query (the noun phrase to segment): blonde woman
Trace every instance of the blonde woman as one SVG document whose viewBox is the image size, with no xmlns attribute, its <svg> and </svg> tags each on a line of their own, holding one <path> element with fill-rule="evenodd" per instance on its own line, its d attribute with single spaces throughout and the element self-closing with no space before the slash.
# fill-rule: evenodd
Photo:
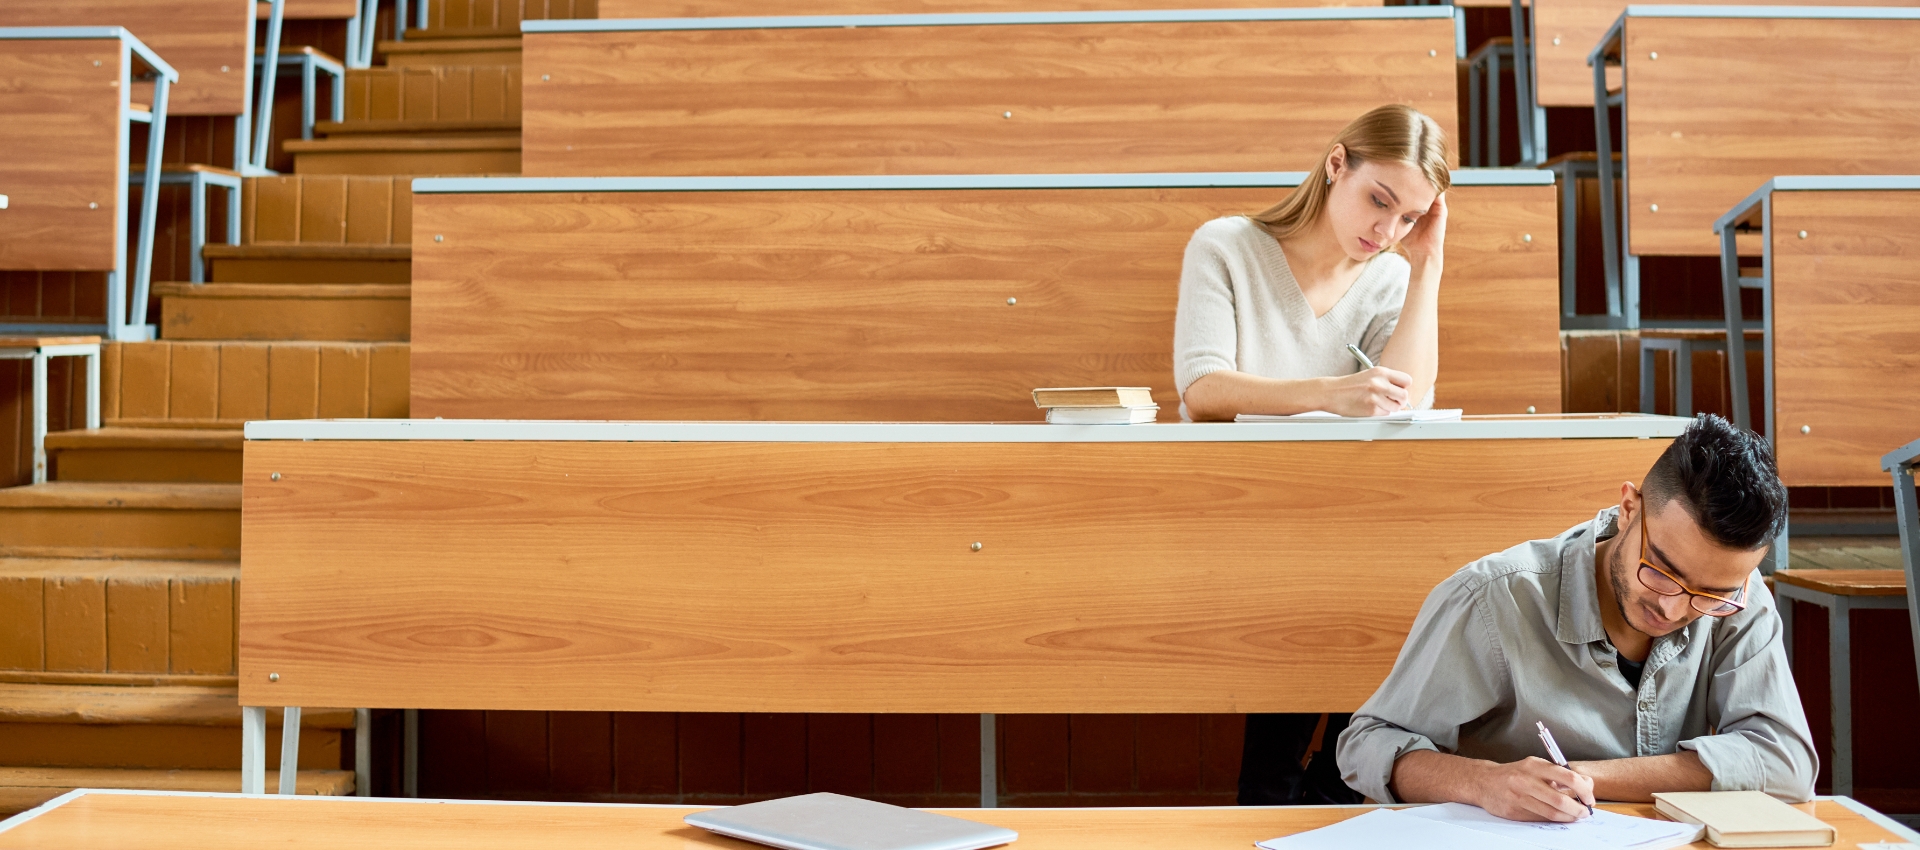
<svg viewBox="0 0 1920 850">
<path fill-rule="evenodd" d="M 1384 415 L 1407 407 L 1429 407 L 1438 366 L 1437 311 L 1450 176 L 1444 133 L 1431 118 L 1405 105 L 1387 105 L 1362 115 L 1339 133 L 1305 182 L 1279 204 L 1257 215 L 1220 218 L 1203 224 L 1190 240 L 1184 260 L 1175 331 L 1175 375 L 1184 417 L 1194 420 L 1231 420 L 1240 413 L 1288 414 L 1319 410 L 1352 416 Z M 1354 344 L 1377 365 L 1367 370 L 1345 347 Z"/>
<path fill-rule="evenodd" d="M 1175 328 L 1175 371 L 1184 417 L 1195 420 L 1232 420 L 1240 413 L 1285 414 L 1322 410 L 1349 416 L 1370 416 L 1430 405 L 1438 367 L 1437 310 L 1450 179 L 1445 136 L 1433 119 L 1409 107 L 1389 104 L 1360 116 L 1337 135 L 1305 182 L 1279 204 L 1257 215 L 1220 218 L 1202 225 L 1187 245 Z M 1331 744 L 1348 725 L 1349 714 L 1326 715 L 1321 750 L 1312 752 L 1323 714 L 1266 714 L 1248 715 L 1239 789 L 1241 805 L 1356 803 L 1361 799 L 1340 779 Z M 1347 347 L 1359 348 L 1375 365 L 1366 369 Z"/>
</svg>

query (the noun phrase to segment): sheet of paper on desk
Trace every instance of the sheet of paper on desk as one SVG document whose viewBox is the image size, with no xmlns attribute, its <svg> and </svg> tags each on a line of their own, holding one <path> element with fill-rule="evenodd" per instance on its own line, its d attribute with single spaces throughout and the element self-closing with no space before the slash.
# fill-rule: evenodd
<svg viewBox="0 0 1920 850">
<path fill-rule="evenodd" d="M 1462 419 L 1463 409 L 1425 409 L 1421 410 L 1404 410 L 1379 416 L 1365 417 L 1344 417 L 1330 412 L 1317 410 L 1291 415 L 1238 414 L 1235 422 L 1295 422 L 1360 421 L 1411 422 L 1454 421 Z"/>
<path fill-rule="evenodd" d="M 1704 830 L 1700 826 L 1624 815 L 1598 809 L 1591 817 L 1567 824 L 1522 822 L 1503 819 L 1474 806 L 1457 803 L 1448 803 L 1402 810 L 1404 814 L 1432 822 L 1448 824 L 1556 850 L 1666 850 L 1696 841 Z"/>
<path fill-rule="evenodd" d="M 1430 820 L 1409 817 L 1403 812 L 1390 809 L 1376 809 L 1365 814 L 1319 829 L 1259 842 L 1255 846 L 1264 850 L 1354 850 L 1358 848 L 1417 848 L 1421 850 L 1540 850 L 1538 845 L 1506 839 L 1479 831 Z"/>
</svg>

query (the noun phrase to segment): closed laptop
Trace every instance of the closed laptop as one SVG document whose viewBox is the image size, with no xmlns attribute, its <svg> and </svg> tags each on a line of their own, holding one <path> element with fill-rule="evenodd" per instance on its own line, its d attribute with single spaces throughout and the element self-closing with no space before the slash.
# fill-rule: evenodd
<svg viewBox="0 0 1920 850">
<path fill-rule="evenodd" d="M 816 793 L 700 812 L 685 817 L 686 823 L 720 834 L 790 850 L 976 850 L 1012 842 L 1019 836 L 1011 830 L 962 819 L 830 793 Z"/>
</svg>

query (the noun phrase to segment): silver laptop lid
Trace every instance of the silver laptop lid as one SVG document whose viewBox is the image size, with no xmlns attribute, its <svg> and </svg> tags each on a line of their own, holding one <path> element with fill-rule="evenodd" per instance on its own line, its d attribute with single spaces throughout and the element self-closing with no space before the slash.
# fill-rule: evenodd
<svg viewBox="0 0 1920 850">
<path fill-rule="evenodd" d="M 816 793 L 700 812 L 686 816 L 685 822 L 717 833 L 790 850 L 977 850 L 1015 841 L 1016 831 L 943 815 L 830 793 Z"/>
</svg>

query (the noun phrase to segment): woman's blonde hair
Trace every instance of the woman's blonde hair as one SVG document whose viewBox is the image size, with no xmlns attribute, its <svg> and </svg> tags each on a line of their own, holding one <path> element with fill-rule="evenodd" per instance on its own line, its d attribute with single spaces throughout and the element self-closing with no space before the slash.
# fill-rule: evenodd
<svg viewBox="0 0 1920 850">
<path fill-rule="evenodd" d="M 1447 144 L 1443 131 L 1431 117 L 1408 106 L 1391 104 L 1373 109 L 1353 121 L 1337 134 L 1304 182 L 1277 205 L 1249 217 L 1263 225 L 1278 238 L 1289 238 L 1316 222 L 1324 210 L 1329 193 L 1327 160 L 1336 144 L 1345 148 L 1347 168 L 1355 168 L 1367 161 L 1398 162 L 1419 167 L 1439 193 L 1450 187 Z"/>
</svg>

